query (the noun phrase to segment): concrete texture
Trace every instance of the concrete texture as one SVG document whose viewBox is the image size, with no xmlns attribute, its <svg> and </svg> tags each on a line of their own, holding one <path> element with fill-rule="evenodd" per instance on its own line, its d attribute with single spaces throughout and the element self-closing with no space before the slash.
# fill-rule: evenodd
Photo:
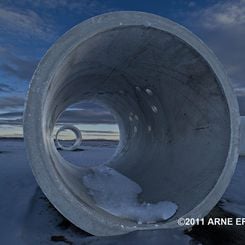
<svg viewBox="0 0 245 245">
<path fill-rule="evenodd" d="M 240 133 L 240 155 L 244 156 L 245 154 L 245 116 L 241 116 L 240 120 L 241 118 Z"/>
<path fill-rule="evenodd" d="M 55 138 L 57 146 L 63 150 L 68 150 L 72 151 L 77 149 L 80 145 L 81 144 L 82 136 L 81 131 L 76 127 L 72 125 L 65 125 L 61 127 L 57 130 L 57 132 Z M 69 130 L 73 132 L 76 137 L 76 139 L 73 145 L 69 146 L 65 146 L 60 143 L 58 137 L 59 133 L 66 130 Z"/>
<path fill-rule="evenodd" d="M 32 79 L 25 111 L 24 130 L 29 160 L 36 179 L 44 193 L 52 203 L 63 215 L 77 226 L 90 233 L 103 236 L 127 233 L 136 230 L 157 229 L 149 223 L 140 225 L 133 221 L 114 216 L 100 209 L 90 197 L 82 183 L 82 178 L 90 169 L 73 166 L 62 158 L 57 151 L 51 136 L 57 118 L 68 106 L 83 99 L 96 101 L 109 107 L 117 119 L 120 130 L 120 142 L 115 155 L 108 165 L 136 182 L 142 187 L 141 200 L 154 203 L 163 200 L 170 200 L 177 204 L 179 208 L 173 218 L 165 222 L 159 222 L 158 229 L 178 227 L 176 220 L 180 217 L 202 217 L 208 213 L 221 197 L 229 183 L 237 162 L 239 147 L 239 114 L 237 101 L 223 68 L 215 56 L 198 38 L 181 26 L 159 16 L 138 12 L 114 12 L 92 18 L 74 27 L 60 38 L 49 50 L 40 63 Z"/>
</svg>

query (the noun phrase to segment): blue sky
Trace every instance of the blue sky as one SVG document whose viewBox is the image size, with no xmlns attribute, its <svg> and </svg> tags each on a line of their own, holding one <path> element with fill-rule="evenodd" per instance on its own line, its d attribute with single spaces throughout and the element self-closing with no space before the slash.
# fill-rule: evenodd
<svg viewBox="0 0 245 245">
<path fill-rule="evenodd" d="M 15 134 L 17 129 L 12 125 L 21 125 L 21 117 L 26 94 L 32 74 L 39 60 L 54 41 L 61 35 L 73 26 L 90 17 L 110 11 L 123 10 L 134 10 L 154 13 L 168 18 L 185 26 L 201 38 L 216 54 L 224 65 L 231 79 L 241 105 L 241 113 L 245 114 L 245 38 L 245 0 L 216 1 L 212 0 L 201 0 L 195 1 L 185 0 L 163 1 L 129 0 L 79 0 L 35 0 L 23 0 L 19 1 L 15 0 L 2 0 L 0 3 L 0 126 L 0 136 L 5 134 L 7 127 L 9 132 Z M 96 107 L 94 111 L 98 114 L 98 110 L 103 115 L 103 110 Z M 109 112 L 104 111 L 105 114 Z"/>
</svg>

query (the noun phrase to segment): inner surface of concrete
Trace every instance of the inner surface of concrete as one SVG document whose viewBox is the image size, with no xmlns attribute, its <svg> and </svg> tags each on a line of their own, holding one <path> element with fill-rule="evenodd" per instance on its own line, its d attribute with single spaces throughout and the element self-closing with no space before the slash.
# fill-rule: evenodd
<svg viewBox="0 0 245 245">
<path fill-rule="evenodd" d="M 56 207 L 67 217 L 80 227 L 94 234 L 118 234 L 138 229 L 152 229 L 151 225 L 138 226 L 134 220 L 123 220 L 108 213 L 98 208 L 83 186 L 82 177 L 91 170 L 83 167 L 76 167 L 63 159 L 57 151 L 51 138 L 55 123 L 61 113 L 72 104 L 82 100 L 95 101 L 104 105 L 112 111 L 117 120 L 120 130 L 120 142 L 115 155 L 107 164 L 140 185 L 143 190 L 139 198 L 141 202 L 149 202 L 154 203 L 164 200 L 172 201 L 178 205 L 178 211 L 170 220 L 159 224 L 159 228 L 170 227 L 177 227 L 173 223 L 177 218 L 192 212 L 197 216 L 202 216 L 208 211 L 210 204 L 200 211 L 196 209 L 201 203 L 203 204 L 220 179 L 226 166 L 233 133 L 238 128 L 232 129 L 230 105 L 237 107 L 233 99 L 224 94 L 224 86 L 211 66 L 196 49 L 198 45 L 194 48 L 176 35 L 152 25 L 119 25 L 99 32 L 74 46 L 69 47 L 70 43 L 66 42 L 68 54 L 61 59 L 45 85 L 46 89 L 42 96 L 41 106 L 42 112 L 39 119 L 42 123 L 42 131 L 39 135 L 45 143 L 43 149 L 43 156 L 37 161 L 48 161 L 52 167 L 52 173 L 56 177 L 50 177 L 54 183 L 62 181 L 66 187 L 65 195 L 72 192 L 72 198 L 54 200 Z M 86 224 L 81 223 L 73 212 L 68 209 L 69 201 L 76 208 L 86 210 Z M 236 154 L 231 156 L 231 169 L 236 161 Z M 45 190 L 47 184 L 39 178 L 41 185 Z M 101 222 L 104 227 L 94 225 L 94 221 Z M 214 196 L 219 196 L 219 190 L 215 190 Z M 228 185 L 229 177 L 227 177 L 224 186 Z M 227 98 L 233 102 L 228 105 Z M 56 52 L 51 50 L 49 56 Z M 60 48 L 54 45 L 53 50 Z M 33 86 L 33 94 L 37 91 Z M 37 71 L 36 77 L 41 76 Z M 167 226 L 168 222 L 173 225 Z M 91 23 L 97 22 L 93 19 Z"/>
<path fill-rule="evenodd" d="M 152 28 L 138 27 L 128 27 L 126 28 L 117 28 L 97 35 L 91 38 L 71 52 L 56 75 L 52 86 L 57 86 L 54 94 L 46 96 L 52 98 L 49 102 L 49 110 L 54 117 L 48 122 L 52 128 L 58 115 L 68 106 L 83 99 L 100 101 L 115 113 L 120 126 L 121 141 L 117 153 L 111 161 L 109 165 L 139 184 L 143 190 L 141 197 L 142 201 L 157 202 L 164 200 L 171 200 L 178 204 L 179 208 L 177 215 L 182 215 L 189 211 L 203 199 L 215 184 L 224 166 L 229 145 L 230 126 L 228 110 L 225 98 L 212 71 L 200 55 L 179 39 L 167 33 Z"/>
</svg>

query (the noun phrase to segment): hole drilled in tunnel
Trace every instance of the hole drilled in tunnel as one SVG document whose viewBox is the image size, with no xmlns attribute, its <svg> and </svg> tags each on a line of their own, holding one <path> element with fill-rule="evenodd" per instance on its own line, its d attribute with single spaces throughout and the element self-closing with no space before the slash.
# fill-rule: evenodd
<svg viewBox="0 0 245 245">
<path fill-rule="evenodd" d="M 154 113 L 158 113 L 158 108 L 154 105 L 152 105 L 151 108 Z"/>
<path fill-rule="evenodd" d="M 91 167 L 105 164 L 111 160 L 115 153 L 119 143 L 120 137 L 119 127 L 115 117 L 107 107 L 98 103 L 87 101 L 81 101 L 81 102 L 73 104 L 64 110 L 56 122 L 53 135 L 58 152 L 65 160 L 76 166 Z M 81 135 L 81 140 L 76 147 L 72 148 L 76 143 L 78 136 L 76 134 L 76 130 L 78 130 Z M 69 127 L 76 129 L 72 131 Z M 65 130 L 60 130 L 63 126 Z"/>
<path fill-rule="evenodd" d="M 141 92 L 141 88 L 138 86 L 134 87 L 136 88 L 136 91 Z"/>
<path fill-rule="evenodd" d="M 152 96 L 153 94 L 152 90 L 148 88 L 145 90 L 148 95 Z"/>
</svg>

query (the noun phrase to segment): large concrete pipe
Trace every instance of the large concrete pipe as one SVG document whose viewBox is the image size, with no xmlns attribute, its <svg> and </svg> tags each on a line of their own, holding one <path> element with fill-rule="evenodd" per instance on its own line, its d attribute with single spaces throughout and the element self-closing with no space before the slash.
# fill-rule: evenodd
<svg viewBox="0 0 245 245">
<path fill-rule="evenodd" d="M 239 113 L 237 101 L 223 68 L 213 53 L 195 35 L 176 23 L 152 14 L 137 12 L 114 12 L 94 17 L 79 24 L 63 35 L 48 51 L 40 63 L 32 78 L 24 119 L 24 131 L 29 159 L 34 174 L 41 188 L 51 202 L 63 215 L 77 226 L 95 235 L 114 235 L 139 230 L 179 227 L 176 220 L 180 217 L 203 217 L 208 213 L 221 197 L 229 183 L 237 162 L 239 146 Z M 110 213 L 97 205 L 84 184 L 83 177 L 93 170 L 87 168 L 74 166 L 67 162 L 58 154 L 51 136 L 56 120 L 63 110 L 73 103 L 92 98 L 111 109 L 117 119 L 120 130 L 120 142 L 116 153 L 107 166 L 139 185 L 142 190 L 138 197 L 140 201 L 154 204 L 166 200 L 173 202 L 178 206 L 177 212 L 168 220 L 162 220 L 155 223 L 140 223 L 135 220 Z"/>
</svg>

